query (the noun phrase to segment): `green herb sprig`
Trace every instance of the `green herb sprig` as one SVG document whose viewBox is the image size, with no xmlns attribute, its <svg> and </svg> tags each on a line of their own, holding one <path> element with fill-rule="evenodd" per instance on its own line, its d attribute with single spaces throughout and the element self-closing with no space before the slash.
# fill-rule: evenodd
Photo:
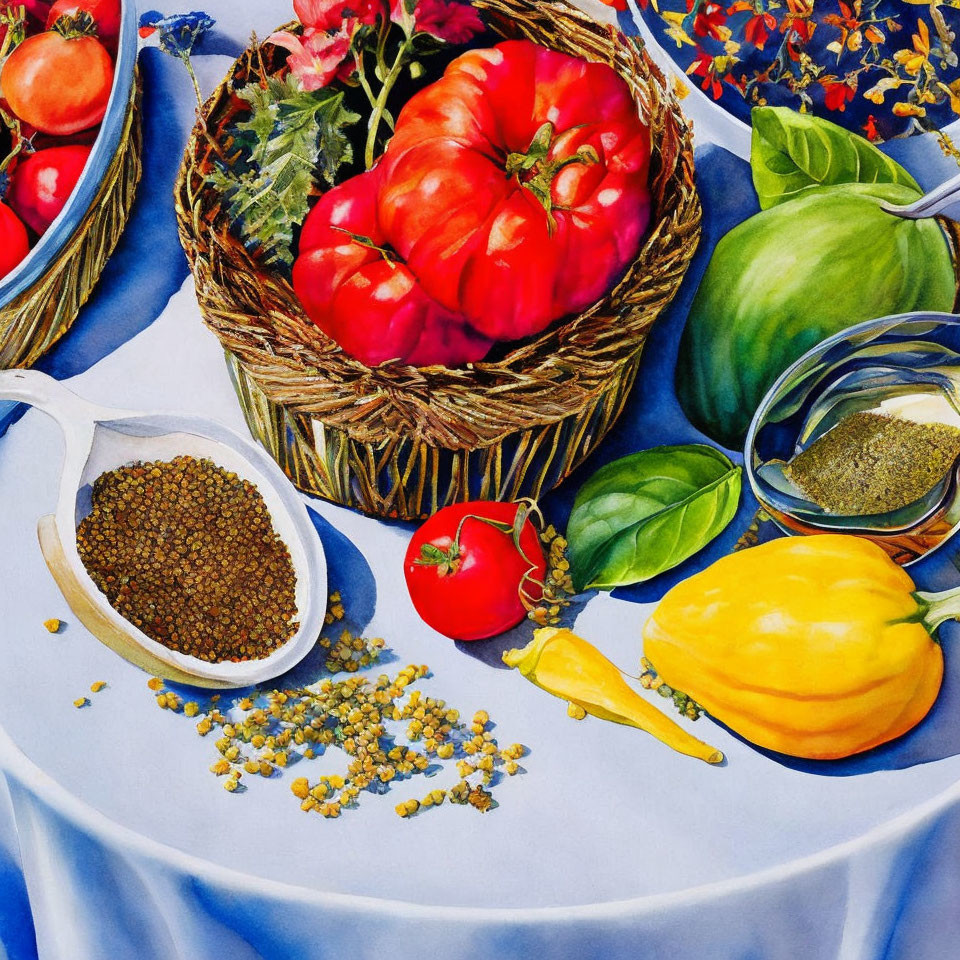
<svg viewBox="0 0 960 960">
<path fill-rule="evenodd" d="M 303 92 L 292 78 L 269 78 L 265 87 L 252 82 L 236 94 L 250 104 L 250 116 L 233 127 L 235 145 L 240 147 L 239 158 L 231 165 L 215 163 L 209 181 L 222 193 L 230 220 L 239 226 L 245 245 L 260 252 L 265 263 L 293 264 L 292 246 L 294 229 L 305 219 L 317 171 L 328 184 L 333 186 L 338 168 L 353 161 L 353 148 L 344 130 L 361 118 L 343 105 L 344 93 L 330 90 Z"/>
</svg>

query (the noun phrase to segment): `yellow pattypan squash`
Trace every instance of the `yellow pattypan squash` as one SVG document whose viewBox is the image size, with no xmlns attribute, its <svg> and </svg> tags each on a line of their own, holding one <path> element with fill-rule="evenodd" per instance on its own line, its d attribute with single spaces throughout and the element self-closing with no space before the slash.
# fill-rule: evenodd
<svg viewBox="0 0 960 960">
<path fill-rule="evenodd" d="M 844 534 L 781 538 L 728 556 L 671 589 L 643 628 L 644 653 L 665 683 L 688 694 L 716 718 L 755 744 L 793 756 L 822 759 L 850 756 L 898 737 L 917 725 L 936 700 L 943 674 L 943 656 L 934 634 L 939 623 L 960 616 L 960 601 L 955 590 L 940 594 L 918 593 L 910 576 L 873 542 Z"/>
</svg>

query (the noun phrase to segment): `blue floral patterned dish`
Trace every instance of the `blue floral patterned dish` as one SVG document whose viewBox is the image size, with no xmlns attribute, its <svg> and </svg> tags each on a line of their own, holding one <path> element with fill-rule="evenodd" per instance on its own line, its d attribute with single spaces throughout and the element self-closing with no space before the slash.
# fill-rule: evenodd
<svg viewBox="0 0 960 960">
<path fill-rule="evenodd" d="M 918 132 L 941 129 L 960 117 L 960 64 L 955 48 L 960 20 L 960 5 L 953 0 L 713 0 L 636 0 L 641 16 L 657 40 L 690 79 L 723 108 L 748 123 L 751 107 L 764 104 L 788 106 L 830 119 L 877 142 Z"/>
</svg>

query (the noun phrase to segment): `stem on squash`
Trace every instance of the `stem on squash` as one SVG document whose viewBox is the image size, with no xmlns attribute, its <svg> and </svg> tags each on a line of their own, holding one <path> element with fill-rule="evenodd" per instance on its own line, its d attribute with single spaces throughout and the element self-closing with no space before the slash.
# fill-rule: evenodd
<svg viewBox="0 0 960 960">
<path fill-rule="evenodd" d="M 946 591 L 932 593 L 917 591 L 914 596 L 920 606 L 919 617 L 932 636 L 941 624 L 949 620 L 960 620 L 960 588 L 954 588 Z"/>
</svg>

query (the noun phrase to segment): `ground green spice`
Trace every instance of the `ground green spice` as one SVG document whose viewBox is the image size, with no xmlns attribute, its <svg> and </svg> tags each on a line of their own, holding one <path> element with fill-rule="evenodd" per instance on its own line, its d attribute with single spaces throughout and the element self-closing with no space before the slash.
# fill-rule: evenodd
<svg viewBox="0 0 960 960">
<path fill-rule="evenodd" d="M 872 412 L 860 412 L 844 418 L 791 461 L 785 472 L 809 500 L 832 513 L 850 516 L 882 514 L 899 509 L 920 499 L 941 482 L 960 455 L 960 429 L 946 424 L 924 424 Z"/>
<path fill-rule="evenodd" d="M 103 474 L 94 482 L 92 511 L 79 526 L 76 539 L 80 558 L 94 582 L 122 616 L 165 647 L 211 662 L 262 659 L 296 633 L 295 573 L 288 549 L 274 530 L 269 512 L 256 486 L 208 460 L 183 456 L 168 462 L 135 463 Z"/>
</svg>

